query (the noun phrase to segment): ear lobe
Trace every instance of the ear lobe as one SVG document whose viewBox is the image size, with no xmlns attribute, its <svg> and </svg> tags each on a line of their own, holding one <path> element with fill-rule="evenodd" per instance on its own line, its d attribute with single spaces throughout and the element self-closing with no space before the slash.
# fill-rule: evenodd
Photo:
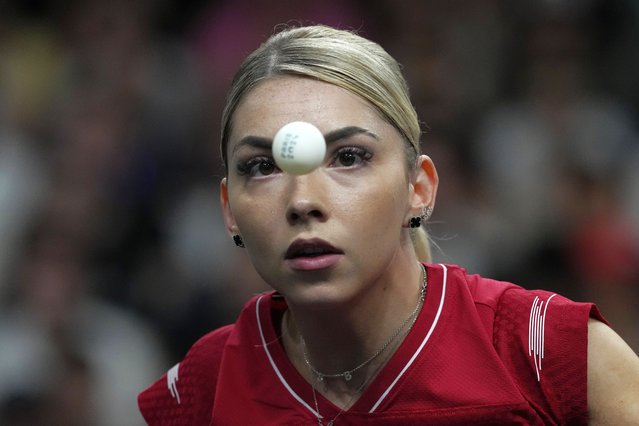
<svg viewBox="0 0 639 426">
<path fill-rule="evenodd" d="M 411 184 L 412 194 L 411 193 L 410 206 L 411 210 L 415 212 L 421 212 L 424 208 L 429 207 L 434 208 L 439 180 L 435 166 L 432 160 L 427 155 L 421 155 L 418 159 L 417 166 L 415 170 Z"/>
<path fill-rule="evenodd" d="M 224 222 L 228 233 L 232 236 L 239 233 L 238 227 L 237 225 L 229 203 L 227 178 L 223 178 L 220 183 L 220 201 L 222 209 Z"/>
</svg>

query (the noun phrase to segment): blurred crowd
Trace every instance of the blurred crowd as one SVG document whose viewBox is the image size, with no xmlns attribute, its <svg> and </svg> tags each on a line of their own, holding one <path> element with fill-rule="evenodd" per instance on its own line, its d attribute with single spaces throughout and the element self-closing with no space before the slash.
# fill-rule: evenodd
<svg viewBox="0 0 639 426">
<path fill-rule="evenodd" d="M 437 164 L 441 182 L 435 213 L 429 225 L 437 262 L 458 263 L 473 272 L 596 302 L 610 321 L 635 350 L 639 350 L 639 159 L 639 3 L 632 0 L 389 0 L 264 1 L 76 0 L 0 1 L 0 425 L 142 425 L 136 407 L 135 394 L 179 360 L 191 344 L 206 331 L 234 320 L 246 298 L 267 288 L 223 229 L 218 200 L 219 179 L 224 175 L 218 151 L 220 113 L 231 76 L 243 58 L 281 23 L 323 23 L 358 31 L 381 44 L 403 64 L 425 132 L 422 148 Z"/>
</svg>

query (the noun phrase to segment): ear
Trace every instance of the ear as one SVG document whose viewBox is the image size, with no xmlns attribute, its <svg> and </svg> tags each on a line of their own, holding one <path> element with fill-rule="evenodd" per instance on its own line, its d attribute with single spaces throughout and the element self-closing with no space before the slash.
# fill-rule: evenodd
<svg viewBox="0 0 639 426">
<path fill-rule="evenodd" d="M 226 177 L 221 180 L 220 185 L 220 201 L 223 213 L 223 217 L 227 231 L 231 237 L 232 236 L 239 233 L 239 229 L 236 222 L 229 203 L 227 178 Z"/>
<path fill-rule="evenodd" d="M 434 208 L 439 180 L 435 166 L 431 158 L 426 155 L 419 155 L 417 162 L 417 166 L 413 174 L 410 184 L 410 194 L 409 202 L 410 214 L 413 216 L 419 216 L 424 208 L 429 207 Z"/>
</svg>

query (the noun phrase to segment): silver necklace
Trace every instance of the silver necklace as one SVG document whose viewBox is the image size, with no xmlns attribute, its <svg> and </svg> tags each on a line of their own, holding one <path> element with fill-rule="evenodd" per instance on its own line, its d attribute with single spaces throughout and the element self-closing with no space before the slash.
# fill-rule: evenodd
<svg viewBox="0 0 639 426">
<path fill-rule="evenodd" d="M 418 304 L 412 313 L 404 320 L 400 326 L 384 345 L 372 356 L 368 359 L 354 368 L 341 373 L 331 374 L 324 374 L 318 371 L 311 365 L 306 352 L 306 345 L 302 337 L 301 340 L 304 360 L 307 365 L 313 374 L 317 382 L 321 382 L 326 378 L 334 378 L 343 377 L 346 381 L 350 381 L 353 373 L 374 360 L 397 338 L 408 323 L 410 322 L 410 326 L 406 332 L 408 334 L 416 322 L 417 315 L 424 302 L 427 286 L 427 274 L 424 265 L 420 263 L 422 270 L 422 284 Z M 312 385 L 313 398 L 315 407 L 318 426 L 333 426 L 337 418 L 350 406 L 354 399 L 364 388 L 374 376 L 375 372 L 363 380 L 362 384 L 358 387 L 347 403 L 334 418 L 324 425 L 319 408 L 315 386 Z"/>
<path fill-rule="evenodd" d="M 304 339 L 301 337 L 303 357 L 306 364 L 313 373 L 318 381 L 322 381 L 326 378 L 342 378 L 347 381 L 350 381 L 353 377 L 353 373 L 364 367 L 375 359 L 386 350 L 389 345 L 399 336 L 401 332 L 412 319 L 413 323 L 415 322 L 417 314 L 424 301 L 427 285 L 427 274 L 424 266 L 420 263 L 422 270 L 422 283 L 419 300 L 417 305 L 410 315 L 404 320 L 400 326 L 390 337 L 381 348 L 376 351 L 373 355 L 352 369 L 339 373 L 329 374 L 323 373 L 314 368 L 309 360 Z"/>
<path fill-rule="evenodd" d="M 374 375 L 370 375 L 372 376 L 362 382 L 362 383 L 356 390 L 348 401 L 346 405 L 339 412 L 336 416 L 325 425 L 322 421 L 322 417 L 320 413 L 315 386 L 312 386 L 313 393 L 313 397 L 316 413 L 318 424 L 318 426 L 333 426 L 336 420 L 351 404 L 356 396 L 360 394 L 363 389 Z"/>
</svg>

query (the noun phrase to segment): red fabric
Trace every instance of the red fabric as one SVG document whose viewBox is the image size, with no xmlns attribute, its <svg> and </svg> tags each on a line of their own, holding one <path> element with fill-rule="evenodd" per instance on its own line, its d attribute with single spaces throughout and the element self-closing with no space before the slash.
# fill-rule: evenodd
<svg viewBox="0 0 639 426">
<path fill-rule="evenodd" d="M 494 281 L 467 274 L 456 266 L 427 265 L 429 282 L 425 304 L 413 329 L 379 375 L 368 387 L 353 407 L 338 416 L 337 425 L 412 425 L 587 424 L 586 378 L 587 324 L 589 316 L 600 317 L 593 305 L 576 303 L 548 292 L 524 290 L 512 284 Z M 139 396 L 140 408 L 149 425 L 305 425 L 317 423 L 311 386 L 302 378 L 287 359 L 274 327 L 286 308 L 285 301 L 272 292 L 250 300 L 235 325 L 215 331 L 198 341 L 180 364 L 174 390 L 179 393 L 180 401 L 171 392 L 166 375 Z M 341 411 L 329 401 L 317 394 L 320 413 L 329 421 Z M 543 340 L 544 356 L 529 349 L 530 329 L 537 345 Z"/>
<path fill-rule="evenodd" d="M 176 387 L 179 393 L 180 402 L 170 393 L 167 383 L 167 373 L 137 397 L 141 413 L 149 425 L 175 426 L 198 425 L 208 425 L 215 399 L 218 370 L 226 342 L 233 329 L 233 326 L 226 326 L 210 333 L 203 337 L 193 346 L 179 365 L 179 373 Z"/>
</svg>

